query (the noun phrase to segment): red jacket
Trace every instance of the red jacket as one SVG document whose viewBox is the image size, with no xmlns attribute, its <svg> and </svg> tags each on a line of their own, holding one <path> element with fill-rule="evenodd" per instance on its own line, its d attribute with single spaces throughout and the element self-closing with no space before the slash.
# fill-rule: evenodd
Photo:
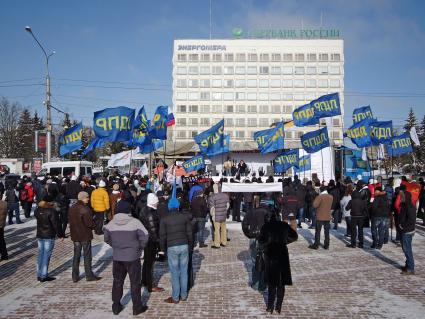
<svg viewBox="0 0 425 319">
<path fill-rule="evenodd" d="M 29 202 L 33 202 L 34 196 L 34 192 L 33 187 L 29 185 L 25 185 L 25 189 L 27 192 L 28 193 L 28 197 L 26 201 Z"/>
</svg>

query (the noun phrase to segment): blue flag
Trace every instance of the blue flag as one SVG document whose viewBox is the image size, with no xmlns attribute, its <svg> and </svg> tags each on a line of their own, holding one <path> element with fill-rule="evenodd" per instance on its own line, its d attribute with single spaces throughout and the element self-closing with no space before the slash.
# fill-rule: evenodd
<svg viewBox="0 0 425 319">
<path fill-rule="evenodd" d="M 216 124 L 209 129 L 199 134 L 194 137 L 195 142 L 197 143 L 200 149 L 201 153 L 207 156 L 212 156 L 224 153 L 224 149 L 226 145 L 225 141 L 224 130 L 224 120 L 222 120 Z M 227 150 L 229 146 L 227 143 Z"/>
<path fill-rule="evenodd" d="M 392 143 L 387 145 L 387 151 L 389 155 L 393 157 L 408 153 L 412 153 L 413 151 L 411 140 L 409 131 L 404 133 L 393 137 L 392 139 Z"/>
<path fill-rule="evenodd" d="M 106 142 L 102 139 L 97 137 L 94 137 L 91 141 L 87 147 L 83 152 L 81 155 L 81 157 L 85 157 L 88 153 L 97 148 L 103 147 L 105 143 Z"/>
<path fill-rule="evenodd" d="M 205 168 L 205 164 L 204 159 L 202 155 L 197 155 L 199 156 L 195 156 L 188 160 L 184 162 L 183 163 L 182 165 L 184 169 L 186 172 L 187 173 L 194 171 L 197 171 Z"/>
<path fill-rule="evenodd" d="M 320 118 L 330 117 L 334 116 L 341 115 L 341 111 L 339 95 L 338 93 L 333 93 L 331 94 L 323 95 L 317 99 L 312 101 L 308 104 L 302 106 L 294 110 L 293 115 L 294 125 L 299 126 L 314 125 L 319 123 Z"/>
<path fill-rule="evenodd" d="M 374 121 L 370 123 L 371 129 L 371 134 L 372 142 L 374 145 L 383 144 L 391 144 L 392 134 L 392 121 Z"/>
<path fill-rule="evenodd" d="M 60 145 L 59 150 L 60 156 L 63 156 L 74 151 L 75 151 L 79 150 L 82 146 L 82 133 L 83 127 L 81 121 L 80 123 L 68 129 L 59 137 L 59 141 Z"/>
<path fill-rule="evenodd" d="M 128 141 L 132 138 L 133 124 L 135 110 L 124 106 L 113 108 L 108 108 L 95 112 L 94 111 L 93 127 L 95 134 L 95 136 L 109 142 L 121 141 L 124 142 Z"/>
<path fill-rule="evenodd" d="M 295 169 L 296 172 L 302 172 L 311 170 L 311 155 L 306 155 L 301 157 L 300 156 L 298 164 L 298 168 Z"/>
<path fill-rule="evenodd" d="M 298 149 L 292 149 L 294 150 L 285 151 L 280 154 L 274 158 L 273 163 L 274 172 L 277 173 L 281 173 L 285 172 L 291 167 L 298 167 L 299 159 L 299 153 Z"/>
<path fill-rule="evenodd" d="M 356 123 L 361 121 L 365 119 L 373 120 L 373 115 L 370 106 L 362 106 L 364 107 L 360 107 L 353 110 L 353 123 Z"/>
<path fill-rule="evenodd" d="M 351 140 L 357 147 L 362 148 L 367 147 L 372 145 L 372 139 L 371 135 L 370 120 L 366 119 L 355 123 L 349 128 L 348 128 L 344 134 L 351 139 Z"/>
<path fill-rule="evenodd" d="M 139 111 L 133 123 L 133 129 L 132 138 L 130 142 L 127 144 L 130 146 L 137 146 L 142 145 L 148 142 L 149 137 L 148 128 L 150 126 L 150 122 L 147 118 L 144 106 L 139 110 Z"/>
<path fill-rule="evenodd" d="M 149 138 L 143 145 L 139 145 L 139 153 L 142 154 L 147 154 L 155 151 L 160 148 L 164 145 L 162 140 L 155 139 L 151 140 Z"/>
<path fill-rule="evenodd" d="M 301 143 L 304 150 L 308 153 L 314 153 L 326 147 L 330 147 L 330 143 L 328 135 L 327 127 L 324 127 L 320 129 L 315 131 L 306 133 L 301 136 Z"/>
<path fill-rule="evenodd" d="M 283 122 L 278 122 L 274 128 L 257 132 L 254 133 L 254 139 L 256 140 L 260 150 L 262 154 L 264 154 L 278 150 L 284 149 L 284 126 Z"/>
<path fill-rule="evenodd" d="M 158 106 L 154 115 L 153 119 L 149 128 L 149 135 L 154 139 L 166 140 L 167 138 L 167 132 L 168 106 Z"/>
</svg>

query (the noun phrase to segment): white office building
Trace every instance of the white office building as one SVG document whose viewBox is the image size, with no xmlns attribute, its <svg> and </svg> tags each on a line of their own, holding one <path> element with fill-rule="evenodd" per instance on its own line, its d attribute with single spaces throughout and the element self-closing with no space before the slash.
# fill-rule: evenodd
<svg viewBox="0 0 425 319">
<path fill-rule="evenodd" d="M 252 137 L 254 132 L 266 129 L 274 122 L 291 120 L 293 109 L 325 94 L 339 92 L 342 109 L 344 104 L 344 55 L 342 39 L 228 39 L 220 40 L 196 39 L 174 40 L 173 63 L 173 110 L 176 121 L 172 134 L 172 139 L 177 142 L 192 142 L 193 136 L 205 130 L 224 118 L 225 122 L 225 132 L 231 135 L 231 148 L 239 150 L 246 148 L 250 150 L 257 149 Z M 340 145 L 342 141 L 342 117 L 335 117 L 327 121 L 329 132 L 333 145 Z M 285 131 L 287 148 L 300 147 L 299 136 L 316 127 L 303 127 Z"/>
</svg>

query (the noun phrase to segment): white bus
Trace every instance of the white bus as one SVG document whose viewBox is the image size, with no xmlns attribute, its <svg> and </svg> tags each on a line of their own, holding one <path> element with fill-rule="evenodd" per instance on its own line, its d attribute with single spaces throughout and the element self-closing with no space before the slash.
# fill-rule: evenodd
<svg viewBox="0 0 425 319">
<path fill-rule="evenodd" d="M 41 176 L 49 175 L 54 176 L 60 176 L 67 177 L 71 175 L 77 175 L 75 176 L 86 175 L 92 175 L 93 163 L 88 161 L 61 161 L 59 162 L 50 162 L 42 164 L 42 168 L 38 175 Z"/>
</svg>

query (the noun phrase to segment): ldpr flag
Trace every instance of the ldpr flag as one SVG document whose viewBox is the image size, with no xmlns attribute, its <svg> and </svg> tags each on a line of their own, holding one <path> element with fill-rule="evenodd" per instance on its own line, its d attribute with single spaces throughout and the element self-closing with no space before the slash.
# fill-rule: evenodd
<svg viewBox="0 0 425 319">
<path fill-rule="evenodd" d="M 294 150 L 285 151 L 278 155 L 274 158 L 273 163 L 274 172 L 277 173 L 281 173 L 285 172 L 291 167 L 298 167 L 299 159 L 299 153 L 298 149 L 292 149 Z"/>
<path fill-rule="evenodd" d="M 298 108 L 293 111 L 293 119 L 296 126 L 314 125 L 319 123 L 319 119 L 334 116 L 341 115 L 341 111 L 339 95 L 338 93 L 333 93 L 331 94 L 324 95 L 315 100 L 314 100 L 309 103 Z"/>
<path fill-rule="evenodd" d="M 132 138 L 133 126 L 133 122 L 134 118 L 135 110 L 124 106 L 120 106 L 115 108 L 108 108 L 95 112 L 94 111 L 93 128 L 96 137 L 104 140 L 104 142 L 118 142 L 116 141 L 128 142 Z"/>
<path fill-rule="evenodd" d="M 358 147 L 361 148 L 368 147 L 372 145 L 372 140 L 371 133 L 370 120 L 366 119 L 361 121 L 354 123 L 351 127 L 347 129 L 344 135 L 350 138 L 353 143 Z"/>
<path fill-rule="evenodd" d="M 412 153 L 413 151 L 411 140 L 411 138 L 409 132 L 405 132 L 405 133 L 393 137 L 392 139 L 392 143 L 387 145 L 387 151 L 389 155 L 393 157 L 398 156 L 403 154 Z"/>
<path fill-rule="evenodd" d="M 183 163 L 182 165 L 186 173 L 192 172 L 193 171 L 197 171 L 205 168 L 205 164 L 204 159 L 202 155 L 197 155 L 188 160 L 184 162 Z"/>
<path fill-rule="evenodd" d="M 264 154 L 278 150 L 284 149 L 284 126 L 283 122 L 278 122 L 275 127 L 270 129 L 257 132 L 254 133 L 254 138 L 257 142 L 260 152 Z"/>
<path fill-rule="evenodd" d="M 353 110 L 353 123 L 356 123 L 366 119 L 373 120 L 373 116 L 372 111 L 370 106 L 362 106 L 364 107 L 360 107 Z"/>
<path fill-rule="evenodd" d="M 155 113 L 149 129 L 149 135 L 150 135 L 152 139 L 157 139 L 166 140 L 167 138 L 167 125 L 168 111 L 168 106 L 158 106 Z"/>
<path fill-rule="evenodd" d="M 304 150 L 308 153 L 314 153 L 326 147 L 329 147 L 330 145 L 327 128 L 325 127 L 315 131 L 306 133 L 301 136 L 301 143 Z"/>
<path fill-rule="evenodd" d="M 83 127 L 81 122 L 74 126 L 64 131 L 62 135 L 59 137 L 59 141 L 60 145 L 59 150 L 60 156 L 62 157 L 67 154 L 78 150 L 82 147 L 82 133 Z"/>
<path fill-rule="evenodd" d="M 224 119 L 223 119 L 209 129 L 199 134 L 194 137 L 195 142 L 197 143 L 200 149 L 201 153 L 207 156 L 212 156 L 224 153 L 224 149 L 226 146 L 224 132 Z M 227 147 L 228 150 L 228 144 Z"/>
</svg>

